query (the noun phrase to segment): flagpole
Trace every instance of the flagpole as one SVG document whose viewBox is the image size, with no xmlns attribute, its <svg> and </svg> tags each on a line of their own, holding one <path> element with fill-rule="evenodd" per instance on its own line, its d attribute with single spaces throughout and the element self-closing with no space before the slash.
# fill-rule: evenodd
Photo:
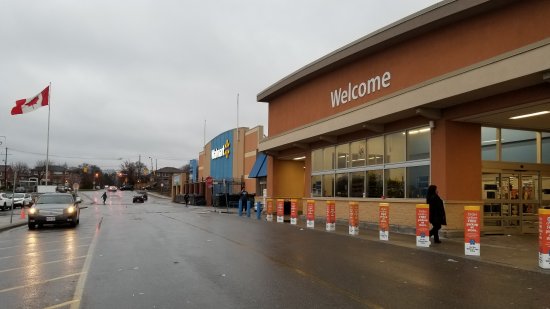
<svg viewBox="0 0 550 309">
<path fill-rule="evenodd" d="M 237 93 L 237 133 L 238 137 L 237 140 L 239 143 L 240 139 L 239 124 L 239 93 Z"/>
<path fill-rule="evenodd" d="M 49 85 L 48 98 L 48 118 L 47 137 L 47 142 L 46 161 L 46 170 L 45 174 L 46 178 L 45 185 L 48 185 L 48 181 L 49 161 L 49 144 L 50 124 L 50 113 L 51 99 L 50 101 L 51 93 L 51 81 Z"/>
</svg>

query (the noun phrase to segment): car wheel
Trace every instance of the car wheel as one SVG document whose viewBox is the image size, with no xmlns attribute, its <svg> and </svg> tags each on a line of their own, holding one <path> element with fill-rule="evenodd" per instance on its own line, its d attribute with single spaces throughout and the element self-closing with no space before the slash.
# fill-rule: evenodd
<svg viewBox="0 0 550 309">
<path fill-rule="evenodd" d="M 34 230 L 36 227 L 36 225 L 32 223 L 28 223 L 28 229 L 30 230 Z"/>
</svg>

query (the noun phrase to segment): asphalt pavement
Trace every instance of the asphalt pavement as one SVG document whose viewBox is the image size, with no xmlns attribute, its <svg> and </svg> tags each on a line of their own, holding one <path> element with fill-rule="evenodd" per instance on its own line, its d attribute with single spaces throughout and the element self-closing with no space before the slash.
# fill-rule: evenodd
<svg viewBox="0 0 550 309">
<path fill-rule="evenodd" d="M 417 247 L 415 235 L 391 233 L 388 241 L 379 240 L 378 230 L 360 230 L 358 235 L 349 235 L 348 226 L 336 225 L 336 231 L 327 232 L 324 225 L 316 222 L 314 230 L 318 232 L 339 234 L 343 237 L 357 237 L 368 240 L 384 242 L 388 245 L 407 247 L 411 249 L 428 251 L 449 256 L 449 260 L 458 257 L 476 260 L 482 262 L 491 263 L 514 268 L 550 274 L 550 269 L 543 269 L 538 266 L 538 235 L 489 235 L 481 237 L 481 256 L 466 256 L 464 252 L 464 238 L 441 238 L 442 243 L 438 244 L 432 243 L 430 247 Z M 21 209 L 17 208 L 13 210 L 0 211 L 0 232 L 10 229 L 26 225 L 27 221 L 27 214 L 21 215 Z M 304 219 L 298 221 L 297 225 L 292 225 L 288 222 L 278 224 L 284 224 L 291 228 L 307 229 Z M 189 206 L 193 207 L 202 208 L 208 211 L 224 212 L 225 208 L 221 209 L 205 206 Z M 253 212 L 249 220 L 258 220 Z M 185 207 L 185 205 L 174 203 L 174 207 Z M 155 197 L 166 198 L 166 197 L 149 193 Z M 238 215 L 236 211 L 227 215 Z M 266 221 L 264 214 L 261 220 Z M 246 211 L 242 216 L 246 218 Z M 85 200 L 84 205 L 90 202 Z"/>
</svg>

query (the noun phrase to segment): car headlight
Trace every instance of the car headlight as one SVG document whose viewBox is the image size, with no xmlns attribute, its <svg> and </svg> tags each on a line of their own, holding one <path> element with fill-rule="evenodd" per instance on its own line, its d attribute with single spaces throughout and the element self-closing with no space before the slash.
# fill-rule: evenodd
<svg viewBox="0 0 550 309">
<path fill-rule="evenodd" d="M 32 215 L 36 214 L 37 213 L 37 209 L 35 208 L 30 208 L 29 210 L 29 214 Z"/>
<path fill-rule="evenodd" d="M 67 210 L 68 213 L 71 214 L 75 212 L 75 208 L 74 206 L 70 206 Z"/>
</svg>

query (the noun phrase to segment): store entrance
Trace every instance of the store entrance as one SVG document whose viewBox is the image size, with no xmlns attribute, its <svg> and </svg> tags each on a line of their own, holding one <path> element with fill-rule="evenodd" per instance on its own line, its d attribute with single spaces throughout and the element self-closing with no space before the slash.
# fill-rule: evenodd
<svg viewBox="0 0 550 309">
<path fill-rule="evenodd" d="M 483 172 L 482 179 L 482 188 L 484 204 L 484 228 L 483 230 L 485 234 L 531 234 L 538 233 L 538 209 L 545 206 L 543 195 L 547 195 L 549 189 L 541 190 L 541 186 L 548 187 L 547 183 L 550 179 L 539 171 L 500 170 L 496 172 Z"/>
</svg>

